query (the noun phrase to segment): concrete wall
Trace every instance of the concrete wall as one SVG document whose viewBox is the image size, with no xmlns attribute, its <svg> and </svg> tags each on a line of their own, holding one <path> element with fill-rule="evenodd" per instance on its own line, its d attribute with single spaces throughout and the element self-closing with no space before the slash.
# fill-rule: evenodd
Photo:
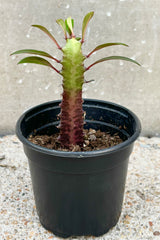
<svg viewBox="0 0 160 240">
<path fill-rule="evenodd" d="M 22 56 L 10 57 L 10 53 L 16 50 L 26 48 L 33 48 L 46 51 L 61 59 L 60 52 L 47 36 L 37 29 L 30 28 L 31 24 L 40 24 L 46 26 L 54 35 L 62 46 L 64 43 L 62 31 L 55 22 L 56 19 L 71 16 L 75 19 L 75 25 L 77 36 L 80 36 L 82 20 L 85 14 L 92 10 L 96 11 L 94 17 L 89 25 L 86 35 L 86 42 L 83 47 L 84 53 L 87 53 L 97 45 L 106 42 L 120 41 L 129 44 L 130 48 L 122 47 L 113 47 L 97 52 L 91 59 L 86 61 L 86 66 L 91 62 L 102 57 L 110 55 L 124 55 L 135 59 L 141 63 L 142 68 L 127 62 L 115 61 L 111 61 L 99 64 L 86 73 L 86 80 L 95 79 L 95 82 L 84 85 L 84 97 L 101 99 L 116 102 L 129 108 L 137 114 L 142 121 L 143 129 L 142 135 L 160 135 L 160 116 L 159 112 L 160 106 L 160 69 L 159 65 L 160 61 L 160 0 L 154 0 L 80 0 L 65 1 L 61 0 L 0 0 L 0 107 L 0 134 L 10 133 L 14 132 L 14 127 L 17 119 L 23 111 L 37 104 L 48 101 L 61 98 L 61 77 L 51 70 L 46 67 L 35 65 L 20 66 L 15 65 Z"/>
</svg>

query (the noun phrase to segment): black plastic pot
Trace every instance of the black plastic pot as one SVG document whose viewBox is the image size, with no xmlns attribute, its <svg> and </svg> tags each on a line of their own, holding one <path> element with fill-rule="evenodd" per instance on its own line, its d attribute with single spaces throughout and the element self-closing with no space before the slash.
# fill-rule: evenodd
<svg viewBox="0 0 160 240">
<path fill-rule="evenodd" d="M 83 106 L 86 116 L 86 122 L 85 127 L 110 131 L 113 133 L 118 131 L 125 141 L 118 145 L 107 149 L 89 152 L 67 152 L 51 150 L 33 144 L 26 139 L 35 129 L 39 134 L 47 133 L 51 134 L 57 130 L 56 126 L 58 125 L 57 114 L 60 112 L 59 101 L 50 102 L 34 107 L 23 114 L 17 122 L 16 131 L 17 135 L 23 144 L 25 153 L 28 157 L 37 211 L 42 225 L 47 229 L 53 232 L 54 234 L 64 238 L 71 236 L 79 236 L 86 235 L 99 236 L 105 233 L 116 224 L 121 213 L 128 163 L 129 156 L 132 150 L 134 142 L 140 134 L 140 123 L 137 117 L 132 112 L 125 108 L 116 104 L 102 101 L 85 99 Z"/>
</svg>

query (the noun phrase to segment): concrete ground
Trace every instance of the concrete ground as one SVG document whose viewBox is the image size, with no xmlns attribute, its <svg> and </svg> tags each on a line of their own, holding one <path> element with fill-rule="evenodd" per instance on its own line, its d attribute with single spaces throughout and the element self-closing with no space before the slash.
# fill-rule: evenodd
<svg viewBox="0 0 160 240">
<path fill-rule="evenodd" d="M 126 185 L 125 196 L 122 213 L 118 224 L 104 236 L 93 239 L 114 240 L 119 240 L 123 239 L 128 240 L 156 240 L 160 239 L 160 138 L 150 138 L 140 137 L 136 143 L 132 154 L 130 160 Z M 51 232 L 47 231 L 41 226 L 37 215 L 32 191 L 30 175 L 27 160 L 23 152 L 22 145 L 14 134 L 9 136 L 0 137 L 0 215 L 0 240 L 29 240 L 27 239 L 35 240 L 58 239 Z M 84 236 L 78 239 L 86 239 Z M 91 240 L 92 238 L 87 238 Z"/>
</svg>

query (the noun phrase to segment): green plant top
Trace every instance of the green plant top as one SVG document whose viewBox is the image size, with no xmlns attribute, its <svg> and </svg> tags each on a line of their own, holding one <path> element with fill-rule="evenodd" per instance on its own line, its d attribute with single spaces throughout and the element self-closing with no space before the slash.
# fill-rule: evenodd
<svg viewBox="0 0 160 240">
<path fill-rule="evenodd" d="M 72 39 L 67 39 L 65 47 L 62 49 L 63 53 L 62 67 L 62 71 L 61 73 L 63 77 L 63 83 L 66 90 L 70 91 L 70 90 L 74 91 L 81 90 L 84 80 L 83 74 L 84 74 L 85 69 L 83 65 L 83 62 L 85 58 L 82 53 L 81 48 L 81 43 L 77 40 L 74 38 L 70 38 Z"/>
<path fill-rule="evenodd" d="M 101 62 L 112 60 L 123 60 L 131 62 L 140 65 L 137 61 L 123 56 L 109 56 L 102 58 L 98 60 L 86 67 L 84 65 L 84 61 L 92 55 L 93 53 L 106 47 L 120 45 L 128 47 L 128 45 L 123 43 L 118 42 L 110 43 L 106 43 L 99 45 L 92 50 L 87 56 L 83 55 L 82 50 L 82 45 L 84 42 L 87 25 L 93 16 L 95 12 L 90 12 L 83 18 L 82 31 L 82 38 L 77 38 L 75 35 L 73 30 L 74 26 L 74 20 L 70 17 L 65 20 L 59 19 L 56 21 L 61 27 L 64 33 L 66 43 L 63 49 L 58 43 L 51 33 L 44 27 L 40 25 L 31 25 L 34 27 L 39 29 L 45 33 L 55 43 L 57 47 L 64 54 L 61 61 L 57 59 L 51 55 L 43 51 L 31 49 L 25 49 L 14 52 L 11 55 L 24 53 L 37 55 L 24 58 L 18 62 L 18 64 L 27 63 L 31 63 L 38 64 L 50 67 L 63 77 L 63 90 L 61 106 L 61 111 L 59 115 L 60 121 L 59 127 L 60 131 L 59 139 L 61 146 L 72 150 L 76 145 L 83 146 L 84 140 L 83 132 L 84 122 L 84 114 L 82 106 L 83 101 L 82 98 L 82 88 L 84 83 L 89 82 L 84 80 L 84 73 L 92 67 L 97 64 Z M 62 65 L 62 69 L 58 70 L 45 58 L 48 58 Z"/>
</svg>

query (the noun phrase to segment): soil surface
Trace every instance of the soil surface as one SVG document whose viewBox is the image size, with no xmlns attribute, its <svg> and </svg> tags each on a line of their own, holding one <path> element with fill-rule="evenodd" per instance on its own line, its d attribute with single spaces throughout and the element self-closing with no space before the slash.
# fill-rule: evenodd
<svg viewBox="0 0 160 240">
<path fill-rule="evenodd" d="M 124 141 L 125 140 L 122 140 L 118 134 L 119 133 L 115 133 L 114 136 L 107 132 L 102 132 L 99 130 L 89 129 L 84 129 L 84 143 L 83 147 L 77 146 L 79 145 L 73 146 L 69 149 L 63 148 L 60 146 L 60 142 L 58 140 L 59 133 L 57 133 L 53 135 L 30 135 L 28 139 L 28 140 L 37 145 L 39 145 L 46 148 L 61 151 L 71 151 L 75 152 L 84 151 L 91 151 L 103 149 L 111 147 L 116 145 Z"/>
</svg>

